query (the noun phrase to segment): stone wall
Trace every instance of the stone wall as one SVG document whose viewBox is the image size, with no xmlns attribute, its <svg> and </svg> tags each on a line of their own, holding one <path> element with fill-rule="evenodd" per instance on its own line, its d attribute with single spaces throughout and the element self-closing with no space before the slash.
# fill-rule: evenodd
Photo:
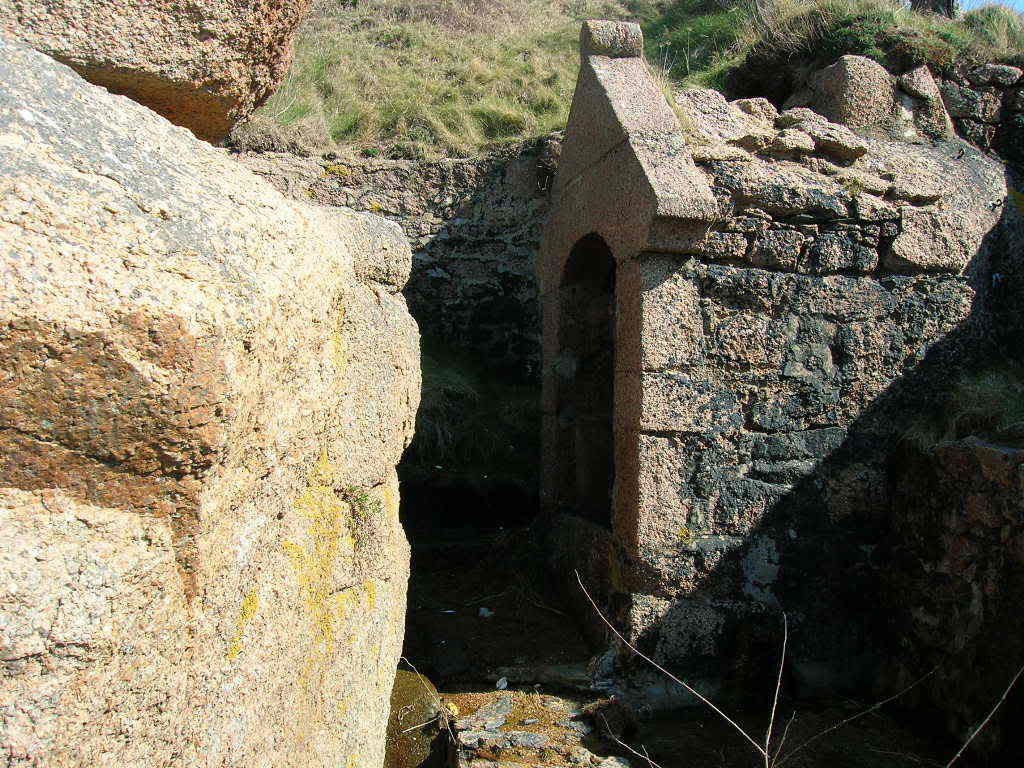
<svg viewBox="0 0 1024 768">
<path fill-rule="evenodd" d="M 1024 166 L 1024 72 L 1019 68 L 1006 65 L 990 64 L 978 67 L 959 67 L 945 74 L 940 81 L 942 99 L 959 135 L 983 149 L 993 149 L 1009 162 Z"/>
<path fill-rule="evenodd" d="M 280 153 L 244 152 L 237 156 L 240 162 L 294 198 L 375 213 L 401 225 L 413 248 L 413 268 L 404 294 L 427 340 L 483 358 L 507 375 L 534 381 L 539 374 L 539 324 L 534 261 L 547 208 L 548 189 L 557 159 L 558 139 L 554 136 L 476 160 L 409 161 L 351 157 L 317 160 Z"/>
<path fill-rule="evenodd" d="M 953 135 L 936 83 L 927 69 L 896 78 L 872 61 L 849 56 L 813 76 L 797 104 L 781 111 L 762 97 L 729 102 L 718 92 L 696 89 L 677 92 L 678 121 L 639 58 L 638 28 L 588 21 L 581 36 L 582 62 L 539 265 L 544 315 L 545 406 L 544 500 L 554 529 L 585 532 L 558 537 L 553 560 L 567 573 L 579 567 L 618 625 L 645 651 L 714 698 L 732 695 L 743 701 L 772 686 L 785 611 L 790 621 L 786 690 L 797 696 L 864 695 L 879 685 L 881 664 L 899 645 L 882 609 L 894 511 L 893 459 L 916 419 L 937 406 L 960 375 L 999 354 L 1002 265 L 1020 258 L 1019 222 L 1007 166 Z M 614 484 L 594 485 L 590 477 L 607 471 L 595 442 L 601 439 L 588 374 L 600 360 L 590 342 L 609 299 L 615 304 L 614 408 L 602 417 L 614 430 Z M 689 695 L 622 649 L 612 648 L 599 669 L 605 682 L 644 707 L 691 702 Z M 610 521 L 597 513 L 610 488 L 614 506 Z"/>
<path fill-rule="evenodd" d="M 0 40 L 0 442 L 0 748 L 7 766 L 220 765 L 376 768 L 382 761 L 390 689 L 402 642 L 409 554 L 398 516 L 397 462 L 410 439 L 419 396 L 418 332 L 400 292 L 412 261 L 408 244 L 396 226 L 377 217 L 290 201 L 225 155 L 136 103 L 86 83 L 70 69 L 20 45 Z"/>
<path fill-rule="evenodd" d="M 649 250 L 619 270 L 620 302 L 638 303 L 619 338 L 645 339 L 637 378 L 620 389 L 620 403 L 637 402 L 640 431 L 619 457 L 616 530 L 624 537 L 623 618 L 640 644 L 712 688 L 727 681 L 745 691 L 760 683 L 748 660 L 777 651 L 779 610 L 789 614 L 794 693 L 813 696 L 868 689 L 889 640 L 877 605 L 881 595 L 879 547 L 892 535 L 889 460 L 911 419 L 942 393 L 944 385 L 978 360 L 993 323 L 988 293 L 1002 210 L 973 202 L 1007 195 L 1002 167 L 974 150 L 903 146 L 859 138 L 796 108 L 775 118 L 775 138 L 740 129 L 731 139 L 782 157 L 774 162 L 756 162 L 747 151 L 711 144 L 690 150 L 727 213 L 704 239 L 686 247 L 666 241 L 663 251 Z M 741 111 L 711 92 L 689 93 L 699 124 L 722 130 L 727 113 L 740 120 Z M 806 154 L 786 147 L 795 130 L 829 137 Z M 646 697 L 669 695 L 659 679 L 637 669 Z M 856 168 L 840 157 L 860 143 Z M 889 179 L 879 188 L 870 178 Z"/>
</svg>

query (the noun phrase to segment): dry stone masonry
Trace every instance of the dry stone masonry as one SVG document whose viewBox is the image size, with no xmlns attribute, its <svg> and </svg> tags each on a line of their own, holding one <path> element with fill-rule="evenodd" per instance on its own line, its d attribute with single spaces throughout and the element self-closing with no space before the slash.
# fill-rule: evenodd
<svg viewBox="0 0 1024 768">
<path fill-rule="evenodd" d="M 420 319 L 423 335 L 483 359 L 507 373 L 532 380 L 539 378 L 540 352 L 535 258 L 547 209 L 547 194 L 558 144 L 554 136 L 481 159 L 416 161 L 361 157 L 305 158 L 281 152 L 252 151 L 261 145 L 251 139 L 238 143 L 238 160 L 287 195 L 302 200 L 374 213 L 400 224 L 413 249 L 412 273 L 404 292 L 414 316 Z"/>
<path fill-rule="evenodd" d="M 994 289 L 1003 275 L 992 266 L 1020 249 L 1020 214 L 1009 194 L 1007 166 L 951 135 L 933 77 L 918 69 L 897 80 L 875 64 L 847 57 L 813 78 L 802 105 L 779 110 L 762 98 L 728 102 L 720 93 L 696 89 L 677 93 L 677 118 L 641 60 L 639 29 L 609 22 L 588 22 L 582 33 L 583 57 L 539 261 L 544 357 L 542 500 L 552 533 L 552 561 L 568 583 L 574 568 L 631 639 L 710 693 L 763 691 L 771 668 L 756 661 L 778 653 L 782 610 L 789 616 L 791 669 L 798 693 L 812 695 L 870 689 L 892 636 L 882 609 L 885 556 L 893 535 L 891 458 L 913 416 L 934 405 L 939 390 L 999 335 Z M 684 693 L 624 655 L 610 654 L 599 672 L 647 706 L 676 702 Z"/>
<path fill-rule="evenodd" d="M 395 225 L 376 217 L 291 202 L 227 156 L 137 104 L 88 84 L 69 68 L 15 42 L 0 40 L 0 464 L 0 659 L 0 748 L 7 766 L 219 765 L 376 768 L 382 761 L 388 704 L 403 631 L 409 551 L 398 518 L 397 462 L 410 437 L 419 394 L 418 332 L 400 293 L 412 262 L 408 244 Z"/>
</svg>

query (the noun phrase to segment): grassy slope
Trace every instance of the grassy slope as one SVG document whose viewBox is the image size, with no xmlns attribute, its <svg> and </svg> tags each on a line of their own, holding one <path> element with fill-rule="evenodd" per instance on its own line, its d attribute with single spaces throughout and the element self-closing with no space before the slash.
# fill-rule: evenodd
<svg viewBox="0 0 1024 768">
<path fill-rule="evenodd" d="M 580 19 L 591 16 L 619 17 L 625 9 L 613 0 L 603 2 L 522 0 L 322 0 L 297 41 L 295 63 L 286 82 L 259 113 L 258 120 L 275 125 L 283 136 L 312 146 L 349 145 L 371 154 L 381 151 L 394 156 L 471 155 L 489 145 L 550 132 L 564 126 L 578 65 L 576 43 Z"/>
<path fill-rule="evenodd" d="M 564 125 L 578 67 L 577 37 L 583 17 L 638 19 L 645 29 L 648 59 L 664 80 L 700 83 L 749 95 L 758 88 L 758 78 L 794 60 L 830 61 L 848 52 L 871 56 L 897 69 L 925 61 L 941 68 L 963 59 L 1020 62 L 1024 59 L 1024 23 L 1020 14 L 1000 6 L 986 6 L 954 21 L 907 11 L 888 0 L 775 0 L 768 14 L 747 0 L 554 0 L 322 0 L 301 33 L 296 48 L 296 61 L 287 80 L 252 123 L 284 139 L 323 149 L 353 148 L 368 154 L 414 157 L 474 155 L 487 147 L 557 130 Z"/>
</svg>

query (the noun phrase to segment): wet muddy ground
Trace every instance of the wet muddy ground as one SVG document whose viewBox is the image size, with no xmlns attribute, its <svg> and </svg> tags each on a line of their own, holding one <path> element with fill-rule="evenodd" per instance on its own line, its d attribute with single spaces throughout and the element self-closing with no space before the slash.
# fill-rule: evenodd
<svg viewBox="0 0 1024 768">
<path fill-rule="evenodd" d="M 592 710 L 605 693 L 590 689 L 586 671 L 591 652 L 573 620 L 559 603 L 557 585 L 550 584 L 526 527 L 438 527 L 410 531 L 414 552 L 404 657 L 436 684 L 443 716 L 432 725 L 449 746 L 432 752 L 434 763 L 486 768 L 494 763 L 589 768 L 644 768 L 645 755 L 660 768 L 750 768 L 764 764 L 744 738 L 709 710 L 691 709 L 636 723 L 612 724 Z M 786 754 L 840 721 L 866 709 L 865 703 L 840 701 L 798 706 L 796 714 L 790 702 L 781 702 L 776 734 L 789 725 L 780 764 L 797 768 L 943 768 L 959 746 L 919 723 L 913 731 L 887 710 L 877 711 L 816 739 L 786 758 Z M 736 713 L 738 722 L 758 739 L 762 739 L 769 718 L 766 710 Z M 974 768 L 985 763 L 957 762 L 965 768 Z"/>
</svg>

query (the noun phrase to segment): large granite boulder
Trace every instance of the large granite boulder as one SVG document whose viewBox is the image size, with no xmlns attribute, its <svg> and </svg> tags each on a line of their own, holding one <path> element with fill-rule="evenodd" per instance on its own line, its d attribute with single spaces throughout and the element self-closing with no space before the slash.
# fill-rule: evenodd
<svg viewBox="0 0 1024 768">
<path fill-rule="evenodd" d="M 290 201 L 231 159 L 141 106 L 87 84 L 70 69 L 21 45 L 0 40 L 0 489 L 0 660 L 0 747 L 8 766 L 377 766 L 382 762 L 389 697 L 402 636 L 409 551 L 398 520 L 395 464 L 410 438 L 419 388 L 418 333 L 399 291 L 408 274 L 411 252 L 396 226 L 376 217 Z"/>
<path fill-rule="evenodd" d="M 834 63 L 811 75 L 809 85 L 813 98 L 810 106 L 831 121 L 845 125 L 861 134 L 886 136 L 890 133 L 897 101 L 894 79 L 885 68 L 873 60 L 862 56 L 847 55 L 840 58 Z"/>
<path fill-rule="evenodd" d="M 91 82 L 138 101 L 205 140 L 216 141 L 227 135 L 233 125 L 263 103 L 281 82 L 291 62 L 293 35 L 308 11 L 312 0 L 261 0 L 244 4 L 229 0 L 205 0 L 201 3 L 162 0 L 144 3 L 109 0 L 0 0 L 0 31 L 66 63 Z"/>
</svg>

